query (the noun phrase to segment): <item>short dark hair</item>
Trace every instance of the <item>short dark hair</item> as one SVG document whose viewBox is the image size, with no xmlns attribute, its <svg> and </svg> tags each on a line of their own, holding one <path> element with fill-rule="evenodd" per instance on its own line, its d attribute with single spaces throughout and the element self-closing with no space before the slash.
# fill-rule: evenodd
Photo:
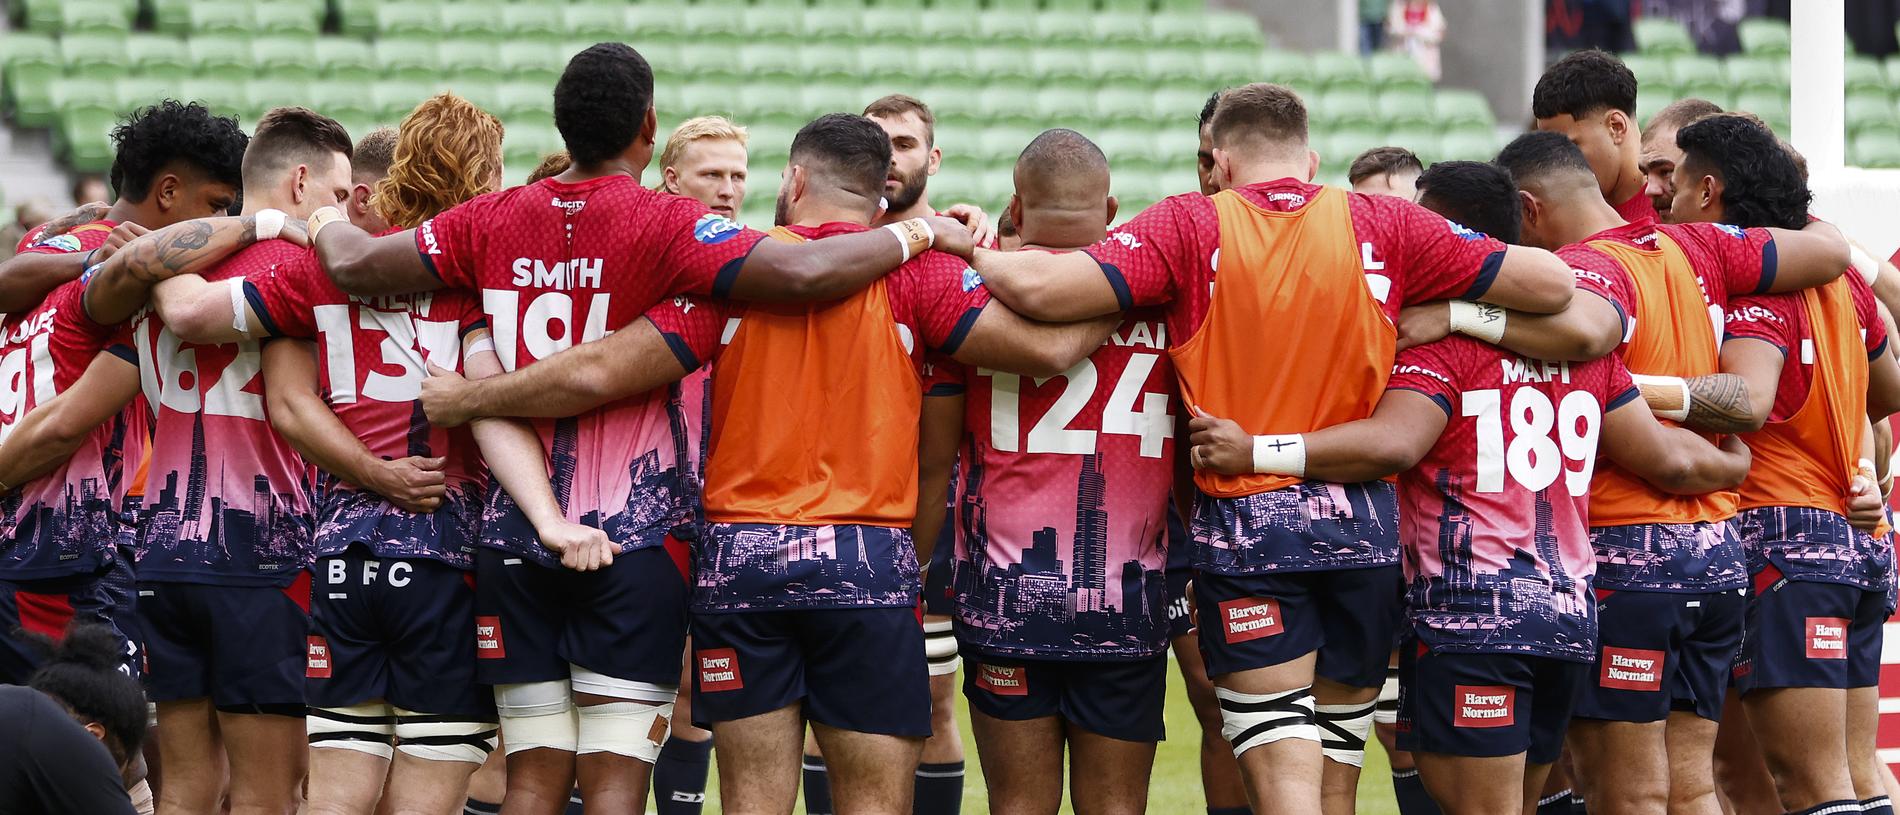
<svg viewBox="0 0 1900 815">
<path fill-rule="evenodd" d="M 398 138 L 397 127 L 382 126 L 371 130 L 355 143 L 351 157 L 353 175 L 372 175 L 378 178 L 388 175 L 393 159 Z"/>
<path fill-rule="evenodd" d="M 1349 183 L 1355 185 L 1369 177 L 1409 172 L 1421 172 L 1425 169 L 1420 159 L 1410 149 L 1394 146 L 1384 146 L 1369 149 L 1359 155 L 1351 164 L 1348 173 Z"/>
<path fill-rule="evenodd" d="M 146 734 L 147 714 L 146 698 L 138 681 L 120 671 L 124 648 L 118 635 L 109 627 L 95 623 L 78 623 L 71 626 L 57 645 L 42 637 L 37 645 L 48 654 L 46 660 L 29 679 L 29 686 L 59 702 L 80 718 L 101 724 L 120 750 L 113 757 L 121 763 L 138 754 Z"/>
<path fill-rule="evenodd" d="M 1773 133 L 1754 121 L 1732 113 L 1703 118 L 1677 131 L 1677 145 L 1685 152 L 1683 164 L 1694 176 L 1713 175 L 1723 179 L 1724 222 L 1737 226 L 1800 229 L 1805 227 L 1812 196 L 1795 161 Z"/>
<path fill-rule="evenodd" d="M 1200 112 L 1198 120 L 1198 127 L 1204 129 L 1208 127 L 1218 106 L 1225 89 L 1212 92 Z"/>
<path fill-rule="evenodd" d="M 179 161 L 203 173 L 209 179 L 238 189 L 242 182 L 242 163 L 249 140 L 234 118 L 215 116 L 201 104 L 167 99 L 155 105 L 136 110 L 112 131 L 111 138 L 117 152 L 110 170 L 110 184 L 115 195 L 132 202 L 143 202 L 150 193 L 153 183 L 163 168 Z"/>
<path fill-rule="evenodd" d="M 790 163 L 809 166 L 843 188 L 875 198 L 881 193 L 892 161 L 892 149 L 889 136 L 881 127 L 867 117 L 843 113 L 834 113 L 821 116 L 801 128 L 793 139 L 789 155 Z"/>
<path fill-rule="evenodd" d="M 900 117 L 905 114 L 915 114 L 924 125 L 926 146 L 934 146 L 934 116 L 928 105 L 914 97 L 902 94 L 890 94 L 875 100 L 865 107 L 862 113 L 863 117 L 892 118 Z"/>
<path fill-rule="evenodd" d="M 1287 87 L 1271 83 L 1254 83 L 1228 89 L 1222 93 L 1209 125 L 1211 141 L 1218 146 L 1228 146 L 1243 140 L 1254 141 L 1263 147 L 1306 145 L 1308 133 L 1307 109 L 1298 93 Z"/>
<path fill-rule="evenodd" d="M 1581 150 L 1564 135 L 1556 132 L 1545 131 L 1526 133 L 1515 138 L 1500 152 L 1495 161 L 1519 186 L 1536 182 L 1553 174 L 1567 174 L 1588 176 L 1593 186 L 1595 176 Z"/>
<path fill-rule="evenodd" d="M 280 107 L 267 112 L 258 122 L 243 161 L 243 176 L 247 179 L 256 179 L 273 175 L 297 164 L 315 166 L 333 153 L 340 153 L 348 159 L 353 153 L 353 144 L 346 130 L 335 121 L 303 107 Z"/>
<path fill-rule="evenodd" d="M 1532 102 L 1532 116 L 1540 120 L 1566 114 L 1579 119 L 1611 108 L 1634 116 L 1637 93 L 1637 79 L 1628 67 L 1614 55 L 1594 48 L 1570 53 L 1548 68 L 1535 85 Z"/>
<path fill-rule="evenodd" d="M 1495 164 L 1471 161 L 1447 161 L 1435 163 L 1423 171 L 1418 181 L 1420 205 L 1453 221 L 1507 243 L 1515 243 L 1519 240 L 1522 214 L 1517 197 L 1517 189 L 1510 174 Z"/>
<path fill-rule="evenodd" d="M 1643 130 L 1646 136 L 1651 130 L 1675 130 L 1707 116 L 1723 113 L 1723 108 L 1716 104 L 1707 100 L 1692 97 L 1677 100 L 1669 104 L 1653 115 Z"/>
<path fill-rule="evenodd" d="M 554 116 L 556 126 L 574 163 L 583 166 L 597 165 L 625 152 L 638 138 L 647 112 L 653 107 L 654 79 L 650 66 L 635 49 L 622 43 L 604 42 L 586 48 L 571 58 L 554 89 Z"/>
</svg>

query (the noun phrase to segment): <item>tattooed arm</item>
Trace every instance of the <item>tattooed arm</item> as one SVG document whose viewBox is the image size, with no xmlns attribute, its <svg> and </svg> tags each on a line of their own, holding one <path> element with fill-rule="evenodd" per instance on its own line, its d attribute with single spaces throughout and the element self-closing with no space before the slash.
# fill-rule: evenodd
<svg viewBox="0 0 1900 815">
<path fill-rule="evenodd" d="M 1767 408 L 1754 403 L 1747 380 L 1735 373 L 1719 373 L 1680 380 L 1687 385 L 1689 397 L 1688 413 L 1680 423 L 1693 429 L 1717 433 L 1743 433 L 1758 430 L 1766 420 Z M 1660 415 L 1681 411 L 1683 392 L 1680 386 L 1673 384 L 1653 384 L 1639 380 L 1639 386 L 1648 405 Z M 1771 406 L 1773 392 L 1770 388 L 1768 394 Z"/>
<path fill-rule="evenodd" d="M 177 275 L 202 272 L 255 241 L 255 221 L 253 216 L 211 218 L 182 222 L 137 239 L 94 268 L 86 286 L 84 302 L 88 316 L 96 322 L 109 325 L 125 321 L 145 305 L 153 284 Z M 279 237 L 305 246 L 303 223 L 293 219 L 285 224 Z"/>
</svg>

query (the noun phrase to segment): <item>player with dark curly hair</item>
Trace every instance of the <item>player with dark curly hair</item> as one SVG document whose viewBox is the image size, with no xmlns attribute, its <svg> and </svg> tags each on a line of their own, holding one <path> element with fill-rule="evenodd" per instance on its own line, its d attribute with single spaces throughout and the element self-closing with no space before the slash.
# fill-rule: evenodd
<svg viewBox="0 0 1900 815">
<path fill-rule="evenodd" d="M 43 665 L 31 678 L 27 685 L 53 699 L 69 711 L 72 717 L 102 743 L 118 768 L 126 789 L 137 801 L 149 801 L 151 796 L 141 749 L 145 741 L 148 715 L 146 698 L 138 681 L 124 673 L 120 664 L 122 656 L 119 638 L 109 627 L 93 624 L 74 624 L 56 646 L 49 638 L 44 644 L 48 654 Z"/>
<path fill-rule="evenodd" d="M 1797 230 L 1806 226 L 1812 195 L 1799 167 L 1774 135 L 1757 122 L 1736 114 L 1719 114 L 1703 118 L 1678 130 L 1676 140 L 1684 155 L 1675 172 L 1675 199 L 1671 209 L 1678 221 L 1717 221 L 1733 225 L 1774 227 Z M 1674 206 L 1687 206 L 1686 210 L 1677 213 Z"/>
<path fill-rule="evenodd" d="M 1656 212 L 1645 190 L 1645 178 L 1640 168 L 1641 138 L 1635 116 L 1637 81 L 1631 70 L 1612 54 L 1593 49 L 1570 53 L 1546 70 L 1533 90 L 1532 111 L 1538 131 L 1562 133 L 1582 150 L 1597 180 L 1601 193 L 1623 219 L 1632 223 L 1657 220 Z"/>
</svg>

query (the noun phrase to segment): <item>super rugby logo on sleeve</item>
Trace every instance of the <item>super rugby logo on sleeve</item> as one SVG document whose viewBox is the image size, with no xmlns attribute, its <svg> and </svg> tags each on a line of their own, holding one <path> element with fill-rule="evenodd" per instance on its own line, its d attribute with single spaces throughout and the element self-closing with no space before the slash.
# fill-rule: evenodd
<svg viewBox="0 0 1900 815">
<path fill-rule="evenodd" d="M 976 681 L 977 687 L 997 696 L 1027 696 L 1029 691 L 1027 684 L 1027 669 L 1022 666 L 1005 666 L 981 663 Z"/>
<path fill-rule="evenodd" d="M 695 653 L 699 684 L 698 690 L 705 692 L 736 690 L 744 687 L 735 649 L 702 649 Z"/>
<path fill-rule="evenodd" d="M 972 268 L 966 267 L 962 273 L 961 289 L 965 292 L 969 292 L 983 285 L 983 278 Z"/>
<path fill-rule="evenodd" d="M 714 213 L 708 213 L 701 216 L 694 226 L 693 237 L 697 242 L 707 245 L 714 245 L 722 243 L 737 235 L 743 229 L 740 225 L 729 219 Z"/>
<path fill-rule="evenodd" d="M 1481 232 L 1472 229 L 1447 218 L 1446 222 L 1452 233 L 1464 240 L 1468 241 L 1472 241 L 1484 239 L 1489 236 Z"/>
<path fill-rule="evenodd" d="M 1847 633 L 1849 620 L 1845 618 L 1821 617 L 1807 617 L 1804 621 L 1804 636 L 1806 643 L 1806 656 L 1810 659 L 1847 659 Z"/>
<path fill-rule="evenodd" d="M 1514 702 L 1516 688 L 1511 686 L 1481 686 L 1455 685 L 1454 690 L 1454 726 L 1462 728 L 1487 728 L 1508 727 L 1514 725 Z"/>
<path fill-rule="evenodd" d="M 477 616 L 475 625 L 477 657 L 483 659 L 498 659 L 506 657 L 499 616 Z"/>
<path fill-rule="evenodd" d="M 332 677 L 332 656 L 326 638 L 312 635 L 307 637 L 306 678 L 325 679 Z"/>
<path fill-rule="evenodd" d="M 1277 601 L 1270 598 L 1241 598 L 1220 603 L 1218 607 L 1225 641 L 1230 644 L 1250 641 L 1283 633 L 1284 627 Z"/>
<path fill-rule="evenodd" d="M 47 248 L 56 249 L 63 252 L 78 252 L 82 247 L 80 241 L 76 236 L 69 234 L 61 234 L 43 238 L 31 244 L 30 248 Z"/>
<path fill-rule="evenodd" d="M 1664 665 L 1665 655 L 1663 651 L 1611 647 L 1607 646 L 1602 649 L 1599 682 L 1601 687 L 1613 689 L 1639 691 L 1659 691 L 1662 687 L 1661 671 Z"/>
</svg>

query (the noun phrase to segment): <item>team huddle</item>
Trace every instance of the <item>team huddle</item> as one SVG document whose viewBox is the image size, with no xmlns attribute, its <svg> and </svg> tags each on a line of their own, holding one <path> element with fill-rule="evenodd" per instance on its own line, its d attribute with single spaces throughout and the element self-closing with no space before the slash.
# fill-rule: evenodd
<svg viewBox="0 0 1900 815">
<path fill-rule="evenodd" d="M 1052 128 L 1022 150 L 1007 211 L 931 207 L 924 190 L 940 159 L 928 106 L 901 94 L 811 121 L 793 139 L 768 233 L 731 221 L 745 195 L 746 131 L 717 116 L 690 120 L 665 140 L 656 187 L 641 184 L 657 144 L 652 70 L 632 47 L 604 42 L 574 56 L 552 94 L 565 146 L 523 186 L 501 189 L 501 122 L 449 93 L 357 141 L 318 111 L 280 107 L 245 133 L 201 106 L 170 101 L 139 111 L 116 131 L 115 202 L 36 229 L 0 273 L 0 682 L 25 684 L 67 627 L 109 627 L 156 709 L 149 775 L 137 732 L 103 736 L 129 790 L 149 787 L 159 813 L 474 812 L 469 778 L 496 751 L 506 755 L 506 813 L 623 812 L 698 812 L 713 749 L 723 808 L 755 813 L 849 813 L 956 812 L 963 774 L 950 712 L 959 669 L 993 811 L 1054 814 L 1067 794 L 1077 813 L 1144 811 L 1173 650 L 1199 719 L 1208 813 L 1350 813 L 1368 737 L 1386 742 L 1402 812 L 1890 812 L 1890 775 L 1874 754 L 1881 624 L 1895 609 L 1887 416 L 1900 408 L 1900 367 L 1890 346 L 1900 275 L 1813 217 L 1801 158 L 1752 117 L 1683 99 L 1637 130 L 1635 78 L 1614 56 L 1580 51 L 1551 66 L 1534 91 L 1537 126 L 1488 162 L 1419 162 L 1389 147 L 1360 158 L 1352 192 L 1317 185 L 1301 98 L 1266 82 L 1215 92 L 1200 119 L 1202 190 L 1162 200 L 1118 227 L 1108 159 L 1083 133 Z M 663 778 L 696 755 L 698 779 Z"/>
</svg>

